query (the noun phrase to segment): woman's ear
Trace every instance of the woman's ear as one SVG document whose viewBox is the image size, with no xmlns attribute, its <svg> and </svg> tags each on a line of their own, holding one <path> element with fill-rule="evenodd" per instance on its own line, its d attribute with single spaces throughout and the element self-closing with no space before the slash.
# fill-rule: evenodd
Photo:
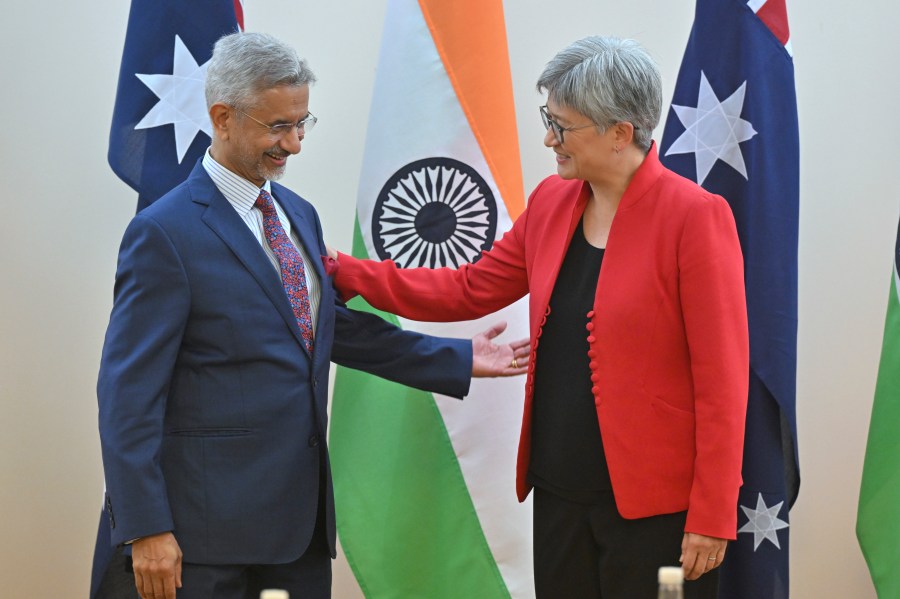
<svg viewBox="0 0 900 599">
<path fill-rule="evenodd" d="M 635 128 L 633 124 L 629 122 L 622 121 L 613 125 L 615 132 L 615 142 L 618 147 L 626 147 L 632 143 L 634 136 L 634 130 Z"/>
</svg>

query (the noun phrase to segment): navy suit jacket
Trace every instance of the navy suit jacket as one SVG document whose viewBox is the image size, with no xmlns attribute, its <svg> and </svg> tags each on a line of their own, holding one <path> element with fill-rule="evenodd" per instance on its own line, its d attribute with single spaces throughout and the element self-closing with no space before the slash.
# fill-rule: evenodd
<svg viewBox="0 0 900 599">
<path fill-rule="evenodd" d="M 325 485 L 325 518 L 332 554 L 335 541 L 334 507 L 326 441 L 329 361 L 364 370 L 404 384 L 460 398 L 467 393 L 471 369 L 471 343 L 405 332 L 372 315 L 347 309 L 339 300 L 317 256 L 325 253 L 320 223 L 312 205 L 282 186 L 273 183 L 271 192 L 286 212 L 322 283 L 314 351 L 308 354 L 277 272 L 256 239 L 198 162 L 188 180 L 140 213 L 129 223 L 120 250 L 113 307 L 103 349 L 98 386 L 99 419 L 112 545 L 164 531 L 173 531 L 187 562 L 210 564 L 249 564 L 282 563 L 297 559 L 305 550 L 313 533 L 321 484 Z"/>
</svg>

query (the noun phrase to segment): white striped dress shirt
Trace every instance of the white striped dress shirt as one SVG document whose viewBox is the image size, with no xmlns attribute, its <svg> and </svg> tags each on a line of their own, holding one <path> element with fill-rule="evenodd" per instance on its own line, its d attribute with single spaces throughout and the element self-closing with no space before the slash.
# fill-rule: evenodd
<svg viewBox="0 0 900 599">
<path fill-rule="evenodd" d="M 216 161 L 207 150 L 202 161 L 203 166 L 219 190 L 243 220 L 266 253 L 280 277 L 280 264 L 265 239 L 262 212 L 254 206 L 261 189 L 251 182 L 227 169 Z M 309 254 L 300 242 L 276 197 L 273 196 L 274 204 L 279 220 L 286 233 L 300 253 L 304 263 L 311 313 L 312 330 L 315 335 L 319 305 L 321 299 L 320 282 L 311 264 Z M 271 193 L 271 184 L 267 180 L 262 188 Z"/>
</svg>

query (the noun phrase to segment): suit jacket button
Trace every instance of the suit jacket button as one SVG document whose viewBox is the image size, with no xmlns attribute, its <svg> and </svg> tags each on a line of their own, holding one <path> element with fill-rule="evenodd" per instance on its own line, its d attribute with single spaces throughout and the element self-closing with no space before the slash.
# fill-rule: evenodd
<svg viewBox="0 0 900 599">
<path fill-rule="evenodd" d="M 107 494 L 105 505 L 108 518 L 111 529 L 115 529 L 116 526 L 114 514 L 112 509 L 111 500 Z"/>
<path fill-rule="evenodd" d="M 308 443 L 309 447 L 316 447 L 318 444 L 318 439 L 317 435 L 313 435 L 309 437 Z"/>
</svg>

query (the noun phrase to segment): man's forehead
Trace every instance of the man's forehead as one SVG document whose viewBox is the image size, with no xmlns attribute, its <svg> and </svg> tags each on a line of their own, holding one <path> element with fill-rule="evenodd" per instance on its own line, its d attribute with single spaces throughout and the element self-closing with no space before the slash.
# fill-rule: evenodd
<svg viewBox="0 0 900 599">
<path fill-rule="evenodd" d="M 283 112 L 292 113 L 299 111 L 307 112 L 309 101 L 309 85 L 298 86 L 280 85 L 260 91 L 255 94 L 253 103 L 255 108 L 261 111 L 277 113 Z"/>
</svg>

